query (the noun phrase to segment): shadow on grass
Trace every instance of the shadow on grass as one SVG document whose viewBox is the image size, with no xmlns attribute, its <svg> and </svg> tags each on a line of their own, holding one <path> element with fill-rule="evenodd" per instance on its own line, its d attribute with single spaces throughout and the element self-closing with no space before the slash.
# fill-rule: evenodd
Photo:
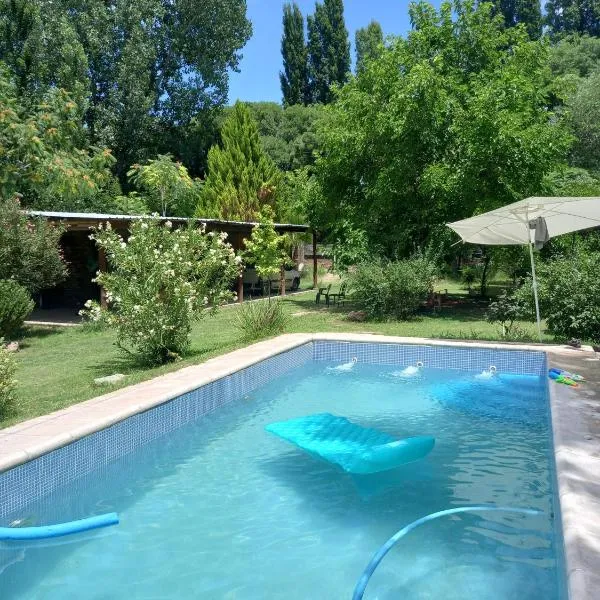
<svg viewBox="0 0 600 600">
<path fill-rule="evenodd" d="M 28 339 L 40 339 L 52 336 L 56 336 L 63 335 L 67 331 L 67 327 L 40 326 L 38 325 L 29 325 L 24 328 L 21 340 L 25 341 Z"/>
<path fill-rule="evenodd" d="M 64 327 L 54 327 L 26 326 L 18 339 L 19 345 L 22 350 L 28 349 L 32 347 L 32 343 L 36 340 L 40 340 L 51 337 L 55 338 L 62 335 L 66 332 Z"/>
<path fill-rule="evenodd" d="M 149 377 L 158 376 L 164 373 L 202 362 L 218 354 L 226 352 L 236 347 L 232 342 L 215 342 L 201 348 L 190 348 L 180 359 L 162 364 L 155 364 L 145 361 L 138 355 L 134 353 L 129 353 L 114 344 L 115 355 L 88 366 L 87 370 L 95 377 L 105 376 L 110 374 L 121 373 L 128 375 L 147 373 Z"/>
<path fill-rule="evenodd" d="M 460 295 L 449 295 L 441 309 L 436 311 L 429 307 L 422 307 L 411 321 L 420 321 L 425 317 L 469 323 L 483 321 L 490 303 L 489 298 L 467 297 Z M 329 314 L 339 316 L 343 316 L 352 311 L 361 310 L 358 305 L 349 298 L 343 305 L 327 306 L 323 303 L 315 304 L 314 299 L 300 298 L 288 298 L 286 301 L 292 310 L 305 311 L 320 315 Z M 385 323 L 386 319 L 370 321 Z"/>
</svg>

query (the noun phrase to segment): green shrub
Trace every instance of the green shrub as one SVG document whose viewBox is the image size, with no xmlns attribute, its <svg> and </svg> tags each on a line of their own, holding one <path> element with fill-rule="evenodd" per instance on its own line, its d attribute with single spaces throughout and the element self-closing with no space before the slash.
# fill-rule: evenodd
<svg viewBox="0 0 600 600">
<path fill-rule="evenodd" d="M 110 270 L 99 274 L 96 280 L 105 288 L 109 310 L 103 310 L 95 303 L 88 301 L 82 313 L 93 321 L 103 321 L 117 330 L 117 344 L 123 349 L 136 352 L 144 362 L 159 364 L 178 358 L 189 346 L 192 322 L 201 319 L 209 309 L 216 310 L 218 306 L 236 297 L 230 288 L 240 271 L 240 261 L 229 244 L 225 243 L 226 234 L 208 233 L 192 226 L 172 231 L 170 221 L 163 223 L 151 218 L 135 221 L 130 228 L 131 234 L 127 241 L 111 229 L 109 224 L 95 232 L 92 237 L 106 252 Z"/>
<path fill-rule="evenodd" d="M 353 299 L 367 314 L 369 318 L 380 319 L 389 317 L 404 320 L 408 319 L 413 316 L 432 290 L 435 279 L 435 266 L 429 261 L 421 257 L 403 260 L 377 263 L 365 263 L 358 265 L 349 278 L 349 285 Z"/>
<path fill-rule="evenodd" d="M 464 284 L 466 284 L 468 289 L 470 290 L 473 284 L 477 278 L 477 271 L 475 267 L 471 266 L 465 266 L 461 271 L 461 279 Z"/>
<path fill-rule="evenodd" d="M 16 282 L 12 280 L 0 280 L 0 337 L 4 337 L 9 338 L 16 334 L 22 327 L 25 320 L 34 308 L 34 304 L 27 290 Z"/>
<path fill-rule="evenodd" d="M 64 229 L 40 219 L 29 219 L 21 212 L 19 202 L 13 198 L 0 201 L 0 279 L 13 279 L 26 288 L 30 294 L 35 294 L 44 289 L 53 287 L 65 279 L 68 272 L 58 243 Z"/>
<path fill-rule="evenodd" d="M 511 340 L 523 338 L 523 333 L 515 322 L 526 317 L 529 312 L 528 308 L 525 304 L 525 300 L 512 292 L 504 291 L 496 300 L 490 304 L 486 317 L 491 324 L 498 323 L 501 328 L 501 338 Z"/>
<path fill-rule="evenodd" d="M 288 317 L 284 310 L 282 301 L 274 299 L 268 301 L 258 300 L 260 301 L 245 302 L 237 309 L 235 317 L 235 325 L 242 333 L 246 340 L 256 339 L 262 337 L 279 334 L 283 332 L 287 323 Z"/>
<path fill-rule="evenodd" d="M 546 262 L 541 262 L 536 266 L 541 314 L 546 321 L 547 329 L 558 339 L 578 338 L 600 343 L 600 253 L 581 250 L 571 255 L 558 257 Z M 530 319 L 535 319 L 534 305 L 531 278 L 515 294 L 524 301 Z"/>
<path fill-rule="evenodd" d="M 16 363 L 12 354 L 5 349 L 3 345 L 3 340 L 0 336 L 0 418 L 6 415 L 13 407 L 15 400 L 16 381 L 14 377 L 16 369 Z"/>
</svg>

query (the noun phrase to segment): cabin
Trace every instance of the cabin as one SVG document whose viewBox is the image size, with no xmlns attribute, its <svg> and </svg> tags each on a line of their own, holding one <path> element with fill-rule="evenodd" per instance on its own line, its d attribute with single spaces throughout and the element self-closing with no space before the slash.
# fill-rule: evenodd
<svg viewBox="0 0 600 600">
<path fill-rule="evenodd" d="M 139 215 L 117 215 L 94 213 L 80 213 L 37 211 L 25 211 L 29 218 L 36 219 L 43 219 L 49 222 L 59 224 L 65 229 L 61 239 L 61 246 L 64 257 L 69 267 L 69 274 L 66 280 L 55 288 L 44 290 L 36 300 L 41 308 L 65 308 L 80 309 L 89 298 L 104 303 L 104 296 L 99 286 L 93 282 L 97 272 L 107 269 L 107 262 L 104 253 L 90 238 L 90 233 L 101 224 L 110 223 L 111 227 L 125 237 L 127 236 L 131 223 L 142 218 L 149 218 Z M 199 226 L 205 225 L 207 231 L 226 232 L 228 241 L 236 251 L 244 248 L 244 240 L 248 238 L 257 223 L 204 218 L 153 217 L 163 222 L 170 221 L 174 227 L 188 226 L 191 221 Z M 315 234 L 308 225 L 275 223 L 275 229 L 280 233 L 296 233 L 308 236 L 312 234 L 313 262 L 317 259 Z M 240 277 L 237 287 L 238 301 L 243 302 L 244 290 L 243 277 Z M 313 283 L 316 287 L 317 269 L 315 264 L 313 268 Z M 301 261 L 305 257 L 298 257 Z"/>
</svg>

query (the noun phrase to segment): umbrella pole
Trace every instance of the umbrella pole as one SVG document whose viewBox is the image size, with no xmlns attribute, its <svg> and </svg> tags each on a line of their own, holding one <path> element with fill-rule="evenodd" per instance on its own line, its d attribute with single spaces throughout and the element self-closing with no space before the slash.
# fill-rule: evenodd
<svg viewBox="0 0 600 600">
<path fill-rule="evenodd" d="M 534 261 L 533 249 L 533 245 L 530 240 L 529 244 L 529 248 L 531 264 L 532 278 L 534 297 L 536 313 L 537 328 L 538 332 L 539 341 L 542 342 L 541 323 L 539 305 L 538 295 L 537 284 Z"/>
</svg>

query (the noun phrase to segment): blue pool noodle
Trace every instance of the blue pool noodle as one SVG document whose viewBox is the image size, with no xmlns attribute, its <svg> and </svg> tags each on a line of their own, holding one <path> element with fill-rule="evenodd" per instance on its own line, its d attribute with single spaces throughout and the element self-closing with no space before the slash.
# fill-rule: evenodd
<svg viewBox="0 0 600 600">
<path fill-rule="evenodd" d="M 0 527 L 0 540 L 39 540 L 59 537 L 91 530 L 118 524 L 119 520 L 117 513 L 109 513 L 70 522 L 52 525 L 33 527 Z"/>
<path fill-rule="evenodd" d="M 534 515 L 543 512 L 535 509 L 488 506 L 467 506 L 444 510 L 430 514 L 414 521 L 396 533 L 388 540 L 384 544 L 375 554 L 365 569 L 358 582 L 353 593 L 352 600 L 362 600 L 367 585 L 375 570 L 385 556 L 394 545 L 403 537 L 411 531 L 421 525 L 427 522 L 447 515 L 465 512 L 499 511 Z"/>
</svg>

